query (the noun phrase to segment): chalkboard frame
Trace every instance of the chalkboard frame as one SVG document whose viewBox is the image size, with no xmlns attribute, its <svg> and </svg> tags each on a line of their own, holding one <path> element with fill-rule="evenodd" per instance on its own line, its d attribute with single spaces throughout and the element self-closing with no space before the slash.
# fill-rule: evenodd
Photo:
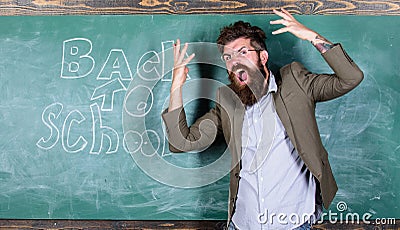
<svg viewBox="0 0 400 230">
<path fill-rule="evenodd" d="M 6 0 L 0 2 L 0 15 L 95 15 L 138 14 L 243 14 L 272 14 L 272 9 L 280 8 L 284 8 L 295 14 L 318 15 L 400 15 L 400 2 L 395 0 L 380 1 L 362 0 L 343 1 L 335 0 L 304 1 L 288 0 L 284 1 L 274 0 L 267 1 L 259 0 L 250 1 L 240 0 L 225 1 L 221 0 L 206 0 L 202 1 L 188 0 L 165 1 L 135 0 L 130 1 L 124 0 L 108 1 L 86 0 L 37 0 L 15 1 Z"/>
</svg>

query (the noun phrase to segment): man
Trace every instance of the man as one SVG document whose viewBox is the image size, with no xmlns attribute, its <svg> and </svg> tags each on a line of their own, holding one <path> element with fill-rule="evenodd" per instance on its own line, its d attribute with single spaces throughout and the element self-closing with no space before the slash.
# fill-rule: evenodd
<svg viewBox="0 0 400 230">
<path fill-rule="evenodd" d="M 216 135 L 223 134 L 232 156 L 232 170 L 230 176 L 228 223 L 229 229 L 311 229 L 311 223 L 317 219 L 323 207 L 328 208 L 336 194 L 337 186 L 330 167 L 327 153 L 321 141 L 315 117 L 315 107 L 317 102 L 333 99 L 345 94 L 357 86 L 363 80 L 363 73 L 348 56 L 339 44 L 334 45 L 314 31 L 301 24 L 285 10 L 273 10 L 281 19 L 269 22 L 273 24 L 280 24 L 285 26 L 272 33 L 277 34 L 289 32 L 301 39 L 310 41 L 322 55 L 336 74 L 313 74 L 296 62 L 285 66 L 275 75 L 267 68 L 268 54 L 265 43 L 265 33 L 259 28 L 240 21 L 222 29 L 217 42 L 221 46 L 220 50 L 228 72 L 231 85 L 217 89 L 216 106 L 194 123 L 190 128 L 187 124 L 182 102 L 182 87 L 185 82 L 188 71 L 187 65 L 195 55 L 185 56 L 187 44 L 181 50 L 179 39 L 174 47 L 174 67 L 170 101 L 168 111 L 162 115 L 167 128 L 171 151 L 178 152 L 205 148 L 215 140 Z"/>
</svg>

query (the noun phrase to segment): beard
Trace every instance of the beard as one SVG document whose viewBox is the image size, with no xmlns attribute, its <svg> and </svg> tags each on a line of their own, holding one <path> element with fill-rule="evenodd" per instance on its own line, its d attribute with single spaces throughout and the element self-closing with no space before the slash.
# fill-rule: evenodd
<svg viewBox="0 0 400 230">
<path fill-rule="evenodd" d="M 260 61 L 258 61 L 258 69 L 252 69 L 245 65 L 239 64 L 233 67 L 231 72 L 229 72 L 229 79 L 231 83 L 229 86 L 238 96 L 242 103 L 246 106 L 251 106 L 255 104 L 266 92 L 267 87 L 263 84 L 265 84 L 266 73 Z M 242 75 L 245 72 L 247 74 L 248 82 L 244 85 L 239 82 L 243 80 L 239 77 L 236 75 L 238 74 Z M 239 69 L 239 73 L 236 73 Z"/>
</svg>

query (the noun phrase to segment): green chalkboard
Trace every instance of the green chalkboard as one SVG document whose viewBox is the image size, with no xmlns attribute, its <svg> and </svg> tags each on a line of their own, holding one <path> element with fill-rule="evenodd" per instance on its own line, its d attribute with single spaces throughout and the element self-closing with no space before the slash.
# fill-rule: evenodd
<svg viewBox="0 0 400 230">
<path fill-rule="evenodd" d="M 216 144 L 198 153 L 171 154 L 167 147 L 160 113 L 167 107 L 171 75 L 171 47 L 176 37 L 191 44 L 189 52 L 196 52 L 196 58 L 190 66 L 189 79 L 185 88 L 185 100 L 189 123 L 213 106 L 214 89 L 228 80 L 214 43 L 221 27 L 237 20 L 245 20 L 261 27 L 269 34 L 277 27 L 267 23 L 276 16 L 268 15 L 245 15 L 137 16 L 80 16 L 0 17 L 0 218 L 101 219 L 161 220 L 168 219 L 226 219 L 230 156 L 224 144 Z M 365 73 L 365 79 L 357 89 L 343 97 L 317 106 L 316 112 L 323 142 L 330 153 L 329 157 L 340 189 L 330 209 L 337 213 L 371 213 L 371 218 L 386 217 L 400 218 L 400 176 L 400 48 L 400 17 L 348 16 L 298 16 L 299 20 L 334 42 L 340 42 Z M 268 36 L 271 69 L 275 69 L 296 60 L 315 72 L 332 72 L 313 46 L 289 34 Z"/>
</svg>

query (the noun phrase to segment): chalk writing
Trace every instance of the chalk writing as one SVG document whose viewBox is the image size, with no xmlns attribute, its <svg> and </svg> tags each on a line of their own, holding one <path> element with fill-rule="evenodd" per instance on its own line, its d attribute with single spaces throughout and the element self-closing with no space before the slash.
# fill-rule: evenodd
<svg viewBox="0 0 400 230">
<path fill-rule="evenodd" d="M 137 67 L 137 73 L 140 78 L 144 80 L 148 80 L 150 81 L 159 79 L 163 76 L 161 74 L 157 68 L 160 61 L 158 54 L 154 51 L 149 51 L 142 55 L 138 62 Z M 144 63 L 141 62 L 144 60 Z"/>
<path fill-rule="evenodd" d="M 99 106 L 95 103 L 90 106 L 92 113 L 93 127 L 92 125 L 93 139 L 92 146 L 90 152 L 92 154 L 100 154 L 101 152 L 105 147 L 105 137 L 107 138 L 109 147 L 106 149 L 105 153 L 109 154 L 117 152 L 119 145 L 119 136 L 117 132 L 117 131 L 110 127 L 103 125 L 102 122 Z M 96 143 L 101 143 L 97 145 L 96 144 Z"/>
<path fill-rule="evenodd" d="M 95 64 L 95 60 L 89 55 L 92 51 L 92 43 L 89 39 L 83 38 L 73 38 L 63 42 L 62 62 L 61 71 L 61 78 L 70 79 L 74 79 L 86 77 L 88 75 L 93 71 Z"/>
<path fill-rule="evenodd" d="M 113 76 L 116 76 L 122 80 L 132 80 L 132 74 L 128 61 L 124 52 L 122 49 L 111 49 L 105 63 L 104 64 L 98 76 L 97 77 L 98 80 L 109 80 L 113 78 Z"/>
<path fill-rule="evenodd" d="M 130 116 L 137 117 L 144 117 L 151 109 L 153 102 L 153 94 L 152 89 L 146 86 L 140 85 L 135 87 L 127 93 L 127 96 L 125 97 L 124 104 L 124 109 Z M 148 105 L 147 101 L 149 100 L 137 100 L 137 98 L 142 99 L 143 96 L 149 96 L 150 102 Z M 147 99 L 147 97 L 146 98 L 143 99 Z"/>
<path fill-rule="evenodd" d="M 142 136 L 139 132 L 131 130 L 130 130 L 126 132 L 125 132 L 123 140 L 124 146 L 125 151 L 131 153 L 135 153 L 141 149 L 142 144 L 143 140 Z"/>
<path fill-rule="evenodd" d="M 148 86 L 143 82 L 128 90 L 126 85 L 134 79 L 127 56 L 123 49 L 112 48 L 109 52 L 96 77 L 96 81 L 102 83 L 94 88 L 89 100 L 93 102 L 90 105 L 90 114 L 86 114 L 79 109 L 74 109 L 65 112 L 64 105 L 60 102 L 53 103 L 45 107 L 42 113 L 42 123 L 47 127 L 48 135 L 41 137 L 36 144 L 39 149 L 48 150 L 54 148 L 59 142 L 65 152 L 74 153 L 86 151 L 90 154 L 109 154 L 116 153 L 120 146 L 120 131 L 103 123 L 102 113 L 114 111 L 116 94 L 126 92 L 122 108 L 130 116 L 143 119 L 152 109 L 154 102 L 153 88 Z M 64 80 L 80 80 L 93 74 L 97 65 L 95 57 L 92 53 L 94 45 L 90 39 L 84 38 L 72 38 L 62 42 L 62 61 L 60 78 Z M 165 54 L 173 45 L 174 41 L 163 41 L 161 45 L 162 52 L 150 51 L 146 52 L 140 57 L 136 67 L 136 75 L 145 82 L 152 83 L 159 80 L 170 81 L 171 77 L 165 78 L 166 73 L 170 72 L 173 64 L 166 56 L 172 53 Z M 130 130 L 123 135 L 123 148 L 126 152 L 135 153 L 139 151 L 145 156 L 152 156 L 161 150 L 161 156 L 165 156 L 165 134 L 161 139 L 159 133 L 151 128 L 143 131 Z M 80 133 L 81 130 L 85 130 L 89 128 L 91 132 L 84 132 Z"/>
<path fill-rule="evenodd" d="M 117 78 L 107 82 L 100 86 L 96 88 L 95 89 L 91 97 L 91 100 L 94 100 L 102 98 L 102 102 L 101 109 L 103 111 L 113 111 L 114 102 L 114 98 L 116 93 L 122 91 L 126 91 L 126 89 L 124 85 L 119 78 Z"/>
<path fill-rule="evenodd" d="M 60 103 L 53 103 L 45 108 L 42 114 L 42 121 L 50 130 L 50 135 L 47 139 L 44 137 L 40 138 L 38 142 L 36 143 L 37 147 L 42 148 L 40 149 L 48 150 L 54 147 L 56 144 L 59 138 L 59 131 L 52 121 L 54 119 L 58 119 L 63 109 L 63 105 Z"/>
<path fill-rule="evenodd" d="M 79 110 L 74 110 L 69 113 L 68 114 L 64 121 L 64 123 L 62 129 L 62 145 L 65 151 L 72 153 L 81 151 L 82 150 L 86 147 L 87 143 L 86 139 L 84 137 L 80 136 L 78 138 L 73 144 L 71 144 L 70 137 L 71 129 L 73 129 L 73 123 L 77 123 L 77 125 L 81 124 L 82 122 L 86 120 L 86 119 L 83 115 Z"/>
</svg>

